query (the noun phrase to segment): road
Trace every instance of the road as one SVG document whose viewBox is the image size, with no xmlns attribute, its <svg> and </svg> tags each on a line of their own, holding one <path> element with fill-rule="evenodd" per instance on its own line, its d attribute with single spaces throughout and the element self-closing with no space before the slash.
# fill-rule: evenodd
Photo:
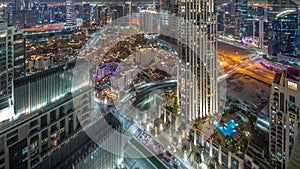
<svg viewBox="0 0 300 169">
<path fill-rule="evenodd" d="M 144 169 L 150 169 L 157 168 L 147 159 L 149 158 L 144 157 L 141 152 L 134 147 L 131 143 L 127 143 L 125 146 L 124 151 L 124 160 L 125 166 L 129 169 L 137 169 L 135 168 Z M 142 157 L 140 158 L 133 158 L 135 157 Z M 145 158 L 142 158 L 143 157 Z"/>
<path fill-rule="evenodd" d="M 176 88 L 177 84 L 177 80 L 167 79 L 169 80 L 165 80 L 154 82 L 145 83 L 135 88 L 131 89 L 127 92 L 126 96 L 124 96 L 117 107 L 121 106 L 128 102 L 128 101 L 133 99 L 134 96 L 135 98 L 135 99 L 132 104 L 134 105 L 132 106 L 141 106 L 147 102 L 151 101 L 149 100 L 143 102 L 149 95 L 151 92 L 159 89 L 162 90 L 168 90 Z"/>
<path fill-rule="evenodd" d="M 219 71 L 221 69 L 228 75 L 223 77 L 221 80 L 225 80 L 225 79 L 233 74 L 238 73 L 245 74 L 264 82 L 268 84 L 272 84 L 273 78 L 275 74 L 275 72 L 271 71 L 268 69 L 262 66 L 259 62 L 262 58 L 262 52 L 258 51 L 256 51 L 256 52 L 251 49 L 245 47 L 241 47 L 241 45 L 237 46 L 227 42 L 221 41 L 219 41 L 218 50 L 218 54 L 220 66 L 220 67 Z"/>
<path fill-rule="evenodd" d="M 59 29 L 63 29 L 64 27 L 64 23 L 59 23 L 57 24 L 49 24 L 41 25 L 40 27 L 30 28 L 23 28 L 22 30 L 26 32 L 32 32 L 43 31 L 54 30 Z"/>
</svg>

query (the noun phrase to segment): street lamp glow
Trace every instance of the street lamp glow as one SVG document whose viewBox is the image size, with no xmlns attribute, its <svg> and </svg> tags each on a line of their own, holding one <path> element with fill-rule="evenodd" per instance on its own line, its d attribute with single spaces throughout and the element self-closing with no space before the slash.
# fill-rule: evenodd
<svg viewBox="0 0 300 169">
<path fill-rule="evenodd" d="M 184 153 L 184 161 L 187 162 L 187 154 L 185 150 Z"/>
<path fill-rule="evenodd" d="M 163 131 L 163 124 L 160 124 L 160 131 Z"/>
<path fill-rule="evenodd" d="M 146 127 L 147 132 L 151 131 L 150 130 L 150 125 L 148 123 Z"/>
<path fill-rule="evenodd" d="M 122 159 L 118 159 L 117 162 L 118 166 L 122 164 L 123 160 Z"/>
<path fill-rule="evenodd" d="M 201 169 L 208 169 L 207 165 L 203 163 L 201 163 L 200 166 Z"/>
</svg>

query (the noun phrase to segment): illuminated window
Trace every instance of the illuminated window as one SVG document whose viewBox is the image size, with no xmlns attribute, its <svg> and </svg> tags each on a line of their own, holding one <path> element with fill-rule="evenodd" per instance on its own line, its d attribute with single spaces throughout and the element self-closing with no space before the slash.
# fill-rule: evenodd
<svg viewBox="0 0 300 169">
<path fill-rule="evenodd" d="M 288 81 L 288 87 L 289 89 L 297 91 L 297 84 L 292 82 Z"/>
</svg>

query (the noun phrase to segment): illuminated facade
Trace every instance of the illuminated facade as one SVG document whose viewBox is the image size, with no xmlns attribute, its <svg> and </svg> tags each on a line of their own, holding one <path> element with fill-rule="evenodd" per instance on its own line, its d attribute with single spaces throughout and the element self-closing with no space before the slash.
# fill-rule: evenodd
<svg viewBox="0 0 300 169">
<path fill-rule="evenodd" d="M 74 0 L 66 0 L 66 10 L 67 8 L 66 17 L 66 23 L 67 27 L 71 27 L 75 25 L 75 11 Z"/>
<path fill-rule="evenodd" d="M 287 168 L 294 145 L 295 145 L 296 139 L 300 125 L 299 111 L 300 101 L 300 74 L 299 70 L 293 70 L 291 69 L 281 74 L 276 74 L 274 81 L 272 85 L 272 91 L 270 97 L 270 106 L 269 110 L 270 114 L 269 144 L 269 149 L 271 160 L 271 167 L 279 169 L 283 168 Z"/>
<path fill-rule="evenodd" d="M 25 43 L 23 37 L 23 32 L 18 30 L 14 27 L 10 26 L 8 28 L 7 23 L 3 22 L 5 23 L 0 23 L 0 60 L 1 64 L 0 65 L 0 79 L 1 83 L 0 88 L 0 110 L 13 105 L 13 80 L 21 77 L 24 72 L 25 68 L 24 47 Z"/>
<path fill-rule="evenodd" d="M 0 3 L 0 23 L 3 22 L 7 22 L 8 20 L 8 16 L 7 5 L 3 4 Z"/>
<path fill-rule="evenodd" d="M 83 1 L 83 27 L 86 28 L 90 27 L 90 2 L 88 0 L 84 0 L 86 1 Z"/>
<path fill-rule="evenodd" d="M 87 152 L 89 148 L 93 143 L 83 131 L 81 126 L 90 123 L 90 89 L 84 82 L 77 85 L 72 85 L 72 73 L 75 63 L 70 63 L 65 65 L 54 68 L 22 78 L 14 80 L 14 118 L 9 117 L 5 120 L 1 120 L 0 127 L 0 145 L 5 145 L 0 147 L 0 168 L 24 169 L 29 168 L 42 169 L 59 168 L 68 166 L 82 156 L 82 152 Z M 86 118 L 79 121 L 76 115 L 79 113 Z"/>
<path fill-rule="evenodd" d="M 217 72 L 217 51 L 216 40 L 217 23 L 214 1 L 203 1 L 197 0 L 187 1 L 183 1 L 179 1 L 178 8 L 179 16 L 183 17 L 188 21 L 190 21 L 195 24 L 198 30 L 192 29 L 191 26 L 184 25 L 180 25 L 181 33 L 179 36 L 179 49 L 180 63 L 181 67 L 178 71 L 178 80 L 180 88 L 180 113 L 186 113 L 186 120 L 191 121 L 200 118 L 213 115 L 218 112 Z"/>
<path fill-rule="evenodd" d="M 269 32 L 268 36 L 269 38 L 268 51 L 269 55 L 278 56 L 282 55 L 291 57 L 296 58 L 300 58 L 299 41 L 299 25 L 298 21 L 299 17 L 298 5 L 294 1 L 290 0 L 286 1 L 276 0 L 269 0 L 268 4 L 269 4 L 268 16 L 269 26 Z"/>
<path fill-rule="evenodd" d="M 126 20 L 127 19 L 129 20 L 124 22 L 128 22 L 131 27 L 132 21 L 132 3 L 131 1 L 127 1 L 123 7 L 123 17 L 124 15 Z"/>
<path fill-rule="evenodd" d="M 94 151 L 90 152 L 81 160 L 74 164 L 74 169 L 88 169 L 99 168 L 99 167 L 107 169 L 111 168 L 111 169 L 119 167 L 118 161 L 123 159 L 122 152 L 123 152 L 121 143 L 122 135 L 121 135 L 123 127 L 121 122 L 111 113 L 107 114 L 107 115 L 93 123 L 93 126 L 86 130 L 87 133 L 92 134 L 94 138 L 99 138 L 96 140 L 98 147 Z"/>
<path fill-rule="evenodd" d="M 247 22 L 245 22 L 248 16 L 248 1 L 246 0 L 235 0 L 234 2 L 233 0 L 234 6 L 234 12 L 236 16 L 235 17 L 235 27 L 237 30 L 237 34 L 235 35 L 240 35 L 238 34 L 244 35 L 246 30 L 245 29 L 245 25 L 247 25 Z"/>
</svg>

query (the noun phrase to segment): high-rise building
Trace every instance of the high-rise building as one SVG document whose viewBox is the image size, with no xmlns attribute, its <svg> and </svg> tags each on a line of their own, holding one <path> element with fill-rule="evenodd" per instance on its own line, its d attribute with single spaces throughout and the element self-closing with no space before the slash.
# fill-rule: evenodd
<svg viewBox="0 0 300 169">
<path fill-rule="evenodd" d="M 75 21 L 75 11 L 74 0 L 66 0 L 66 11 L 67 9 L 66 16 L 66 25 L 69 29 L 70 28 L 74 27 L 76 22 Z"/>
<path fill-rule="evenodd" d="M 287 168 L 294 145 L 295 145 L 296 137 L 298 135 L 300 124 L 299 110 L 300 102 L 300 71 L 292 68 L 288 68 L 286 72 L 276 74 L 273 82 L 271 91 L 269 108 L 270 116 L 269 142 L 269 148 L 271 168 L 282 169 Z"/>
<path fill-rule="evenodd" d="M 1 119 L 0 128 L 0 168 L 25 169 L 30 168 L 41 169 L 60 168 L 69 166 L 83 156 L 84 152 L 88 152 L 90 146 L 94 144 L 88 136 L 82 131 L 82 124 L 90 123 L 90 90 L 84 82 L 81 83 L 76 86 L 72 85 L 72 75 L 75 62 L 70 63 L 22 78 L 14 80 L 14 118 L 0 115 L 2 117 L 7 117 L 7 119 Z M 78 112 L 86 118 L 77 121 L 76 113 Z M 7 113 L 5 110 L 3 113 Z"/>
<path fill-rule="evenodd" d="M 11 3 L 10 2 L 7 6 L 7 15 L 8 13 L 7 22 L 10 27 L 11 26 L 13 25 L 13 4 Z"/>
<path fill-rule="evenodd" d="M 94 138 L 99 138 L 99 140 L 95 140 L 99 146 L 94 151 L 89 154 L 83 159 L 74 165 L 74 169 L 80 169 L 87 168 L 91 169 L 95 168 L 99 168 L 99 167 L 107 169 L 112 168 L 117 168 L 119 162 L 122 158 L 122 146 L 121 141 L 122 137 L 120 133 L 122 133 L 123 127 L 122 123 L 118 119 L 114 114 L 110 113 L 94 122 L 92 127 L 89 128 L 86 132 L 93 135 Z"/>
<path fill-rule="evenodd" d="M 244 28 L 245 23 L 247 26 L 247 23 L 243 21 L 245 21 L 247 19 L 248 15 L 248 1 L 246 0 L 235 0 L 235 6 L 236 18 L 237 22 L 234 23 L 236 23 L 236 27 L 239 29 L 239 33 L 242 35 L 244 34 L 246 30 Z"/>
<path fill-rule="evenodd" d="M 268 29 L 269 27 L 268 34 L 269 39 L 268 42 L 268 54 L 274 56 L 286 56 L 296 58 L 300 58 L 299 41 L 299 25 L 298 21 L 299 19 L 299 15 L 298 4 L 291 0 L 282 1 L 280 0 L 268 0 L 268 18 L 269 24 Z"/>
<path fill-rule="evenodd" d="M 16 29 L 13 35 L 13 53 L 14 59 L 13 63 L 14 67 L 13 66 L 14 74 L 14 79 L 18 79 L 25 76 L 26 75 L 25 62 L 25 40 L 24 36 L 23 31 L 18 30 L 17 32 Z"/>
<path fill-rule="evenodd" d="M 218 23 L 217 21 L 218 25 L 217 27 L 218 31 L 219 31 L 223 32 L 224 30 L 224 11 L 222 10 L 218 10 L 217 13 L 217 17 Z"/>
<path fill-rule="evenodd" d="M 171 0 L 160 0 L 160 11 L 164 10 L 168 10 L 169 11 L 171 7 Z"/>
<path fill-rule="evenodd" d="M 246 0 L 232 0 L 228 5 L 226 11 L 228 15 L 229 13 L 229 17 L 232 21 L 231 22 L 232 25 L 229 26 L 231 26 L 230 33 L 231 34 L 237 37 L 241 36 L 244 32 L 243 25 L 245 24 L 244 21 L 247 17 L 248 13 L 248 1 Z M 227 10 L 228 9 L 230 10 Z"/>
<path fill-rule="evenodd" d="M 153 10 L 142 10 L 140 13 L 140 30 L 144 30 L 142 31 L 146 34 L 151 33 L 155 33 L 156 29 L 157 31 L 158 25 L 159 23 L 154 19 L 157 14 L 157 12 Z"/>
<path fill-rule="evenodd" d="M 15 0 L 14 3 L 14 11 L 19 11 L 23 9 L 22 0 Z"/>
<path fill-rule="evenodd" d="M 1 74 L 0 78 L 1 82 L 0 91 L 0 108 L 2 109 L 8 107 L 13 104 L 12 103 L 12 95 L 13 69 L 13 54 L 11 49 L 13 48 L 13 41 L 8 38 L 9 36 L 11 39 L 11 32 L 12 30 L 10 28 L 10 35 L 7 27 L 7 23 L 0 23 L 0 35 L 1 33 L 0 40 L 1 47 L 0 50 L 0 59 L 1 63 L 0 68 Z"/>
<path fill-rule="evenodd" d="M 7 5 L 3 3 L 0 3 L 0 23 L 3 22 L 8 22 L 8 16 Z"/>
<path fill-rule="evenodd" d="M 180 68 L 178 75 L 178 80 L 181 92 L 180 97 L 180 113 L 186 113 L 187 122 L 193 120 L 216 114 L 218 111 L 217 74 L 217 48 L 216 44 L 217 40 L 216 34 L 216 21 L 217 23 L 214 1 L 194 0 L 190 1 L 180 0 L 178 6 L 179 16 L 183 17 L 188 21 L 192 21 L 198 30 L 189 27 L 185 25 L 180 25 L 181 33 L 179 36 L 179 56 L 180 60 L 179 67 L 184 67 L 183 72 Z"/>
<path fill-rule="evenodd" d="M 125 18 L 129 20 L 125 21 L 129 23 L 130 26 L 132 22 L 132 2 L 130 1 L 128 1 L 126 2 L 125 3 L 123 11 L 124 12 L 123 16 L 127 17 Z"/>
<path fill-rule="evenodd" d="M 84 2 L 83 0 L 83 28 L 89 28 L 90 26 L 90 4 L 89 0 L 85 0 Z"/>
<path fill-rule="evenodd" d="M 0 23 L 0 60 L 1 64 L 0 65 L 0 82 L 1 80 L 0 89 L 0 109 L 4 109 L 13 105 L 13 80 L 18 78 L 21 76 L 25 69 L 24 46 L 23 32 L 18 30 L 14 27 L 10 26 L 8 28 L 7 23 Z"/>
<path fill-rule="evenodd" d="M 13 1 L 14 3 L 14 11 L 31 10 L 30 1 L 31 0 L 15 0 Z"/>
<path fill-rule="evenodd" d="M 118 19 L 118 12 L 115 8 L 113 11 L 112 9 L 111 16 L 111 20 L 113 21 L 117 19 Z"/>
<path fill-rule="evenodd" d="M 12 14 L 13 15 L 12 19 L 12 25 L 19 28 L 20 29 L 28 27 L 33 27 L 37 25 L 38 21 L 37 11 L 35 10 L 24 10 L 20 11 L 13 11 Z"/>
</svg>

